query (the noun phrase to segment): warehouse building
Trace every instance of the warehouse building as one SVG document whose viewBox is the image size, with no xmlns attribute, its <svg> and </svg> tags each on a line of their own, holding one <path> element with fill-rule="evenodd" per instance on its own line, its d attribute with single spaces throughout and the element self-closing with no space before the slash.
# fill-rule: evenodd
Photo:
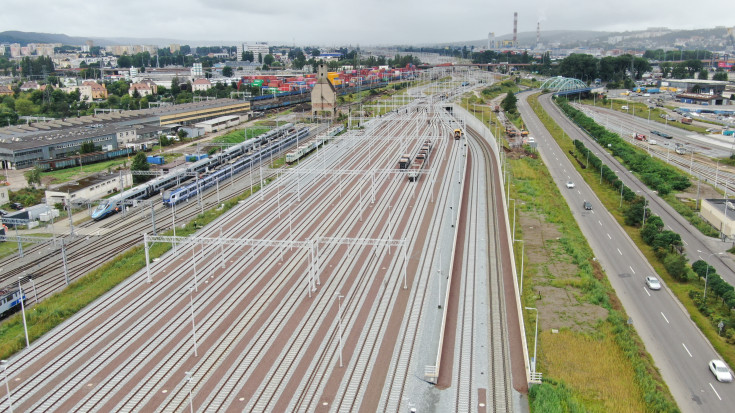
<svg viewBox="0 0 735 413">
<path fill-rule="evenodd" d="M 703 200 L 700 213 L 702 217 L 715 228 L 719 230 L 723 236 L 730 238 L 735 238 L 735 199 L 731 199 L 707 199 Z"/>
<path fill-rule="evenodd" d="M 682 103 L 708 105 L 725 105 L 729 104 L 729 99 L 725 95 L 725 89 L 728 84 L 726 81 L 720 81 L 696 79 L 683 79 L 679 80 L 668 80 L 669 85 L 683 92 L 676 95 L 676 99 Z"/>
<path fill-rule="evenodd" d="M 227 115 L 250 116 L 250 102 L 231 99 L 217 99 L 207 101 L 140 110 L 111 112 L 88 116 L 0 128 L 0 168 L 15 169 L 29 168 L 42 161 L 50 161 L 77 156 L 84 142 L 91 142 L 105 151 L 116 151 L 120 148 L 135 147 L 140 140 L 153 141 L 153 133 L 174 128 L 192 126 L 197 123 Z M 162 129 L 145 128 L 141 127 L 157 127 Z"/>
</svg>

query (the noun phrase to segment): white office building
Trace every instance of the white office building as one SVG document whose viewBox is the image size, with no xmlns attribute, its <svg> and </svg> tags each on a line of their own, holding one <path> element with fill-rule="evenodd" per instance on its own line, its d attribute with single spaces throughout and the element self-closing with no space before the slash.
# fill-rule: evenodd
<svg viewBox="0 0 735 413">
<path fill-rule="evenodd" d="M 269 52 L 269 47 L 267 42 L 257 42 L 255 43 L 246 44 L 246 51 L 252 52 L 254 57 L 255 61 L 259 61 L 258 58 L 259 53 L 264 58 Z"/>
</svg>

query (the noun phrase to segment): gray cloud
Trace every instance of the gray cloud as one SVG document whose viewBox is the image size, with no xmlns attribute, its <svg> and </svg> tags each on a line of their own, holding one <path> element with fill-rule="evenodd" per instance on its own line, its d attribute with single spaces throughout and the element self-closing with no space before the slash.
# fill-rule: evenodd
<svg viewBox="0 0 735 413">
<path fill-rule="evenodd" d="M 76 0 L 5 0 L 0 18 L 0 26 L 5 30 L 35 31 L 94 37 L 149 37 L 177 39 L 184 41 L 268 41 L 272 43 L 341 45 L 350 44 L 410 44 L 484 39 L 491 30 L 499 36 L 513 32 L 513 11 L 519 12 L 519 32 L 535 31 L 537 22 L 541 21 L 541 30 L 593 30 L 616 31 L 644 29 L 651 26 L 690 29 L 735 24 L 721 0 L 700 0 L 695 7 L 680 0 L 671 0 L 664 5 L 648 0 L 589 1 L 557 0 L 552 3 L 539 0 L 527 0 L 513 4 L 475 0 L 428 1 L 424 0 L 309 0 L 270 0 L 266 1 L 240 0 L 144 0 L 80 2 Z"/>
</svg>

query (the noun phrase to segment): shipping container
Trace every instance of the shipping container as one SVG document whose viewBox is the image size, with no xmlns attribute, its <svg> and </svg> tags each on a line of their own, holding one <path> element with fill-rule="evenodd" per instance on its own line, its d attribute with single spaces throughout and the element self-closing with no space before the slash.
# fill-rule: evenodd
<svg viewBox="0 0 735 413">
<path fill-rule="evenodd" d="M 162 165 L 165 163 L 164 158 L 160 156 L 147 156 L 147 158 L 146 159 L 149 164 Z"/>
</svg>

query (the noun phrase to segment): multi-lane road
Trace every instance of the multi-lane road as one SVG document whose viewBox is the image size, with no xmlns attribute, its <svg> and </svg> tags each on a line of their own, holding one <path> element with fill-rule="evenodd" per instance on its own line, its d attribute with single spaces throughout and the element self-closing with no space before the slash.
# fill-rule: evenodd
<svg viewBox="0 0 735 413">
<path fill-rule="evenodd" d="M 654 274 L 654 270 L 633 242 L 602 204 L 582 178 L 527 104 L 524 94 L 519 100 L 519 109 L 530 131 L 537 141 L 539 152 L 554 179 L 558 184 L 575 218 L 602 266 L 637 331 L 662 374 L 680 408 L 685 412 L 727 412 L 735 403 L 731 385 L 717 382 L 709 371 L 707 365 L 708 361 L 719 356 L 691 320 L 683 307 L 666 287 L 659 291 L 650 291 L 644 284 L 645 276 Z M 582 133 L 565 122 L 565 118 L 552 108 L 548 96 L 542 96 L 540 100 L 546 109 L 565 130 L 571 139 L 583 139 Z M 594 206 L 592 210 L 582 209 L 583 201 L 589 201 Z M 570 180 L 576 183 L 575 188 L 569 189 L 564 184 Z"/>
<path fill-rule="evenodd" d="M 735 286 L 735 262 L 728 258 L 725 252 L 731 246 L 731 242 L 723 242 L 719 239 L 705 236 L 690 224 L 665 201 L 643 184 L 614 157 L 586 134 L 580 133 L 578 128 L 565 116 L 561 112 L 558 107 L 551 104 L 549 96 L 544 96 L 539 99 L 545 108 L 566 131 L 576 131 L 574 137 L 582 141 L 587 147 L 596 152 L 601 159 L 610 167 L 615 170 L 622 181 L 633 191 L 646 196 L 648 205 L 652 212 L 660 216 L 667 228 L 680 234 L 688 252 L 688 256 L 692 262 L 698 259 L 705 259 L 716 269 L 718 274 L 731 284 Z M 703 165 L 694 159 L 694 173 L 700 172 L 710 177 L 710 182 L 714 182 L 718 172 L 711 165 Z M 679 165 L 687 173 L 690 163 L 687 161 Z M 720 186 L 727 172 L 719 171 Z M 680 139 L 685 140 L 688 133 L 678 132 Z M 661 158 L 666 159 L 666 153 L 658 151 Z M 617 127 L 611 129 L 617 131 Z M 687 160 L 691 157 L 687 155 Z"/>
</svg>

